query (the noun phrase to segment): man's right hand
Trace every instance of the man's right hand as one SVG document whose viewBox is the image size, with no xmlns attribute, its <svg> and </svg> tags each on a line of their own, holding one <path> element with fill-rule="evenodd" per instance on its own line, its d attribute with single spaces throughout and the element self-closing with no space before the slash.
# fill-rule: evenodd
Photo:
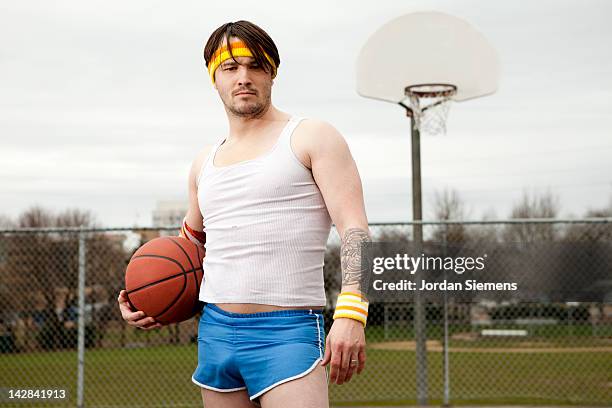
<svg viewBox="0 0 612 408">
<path fill-rule="evenodd" d="M 158 322 L 152 317 L 147 317 L 143 311 L 134 311 L 132 310 L 128 301 L 127 295 L 125 290 L 121 290 L 118 299 L 119 306 L 123 319 L 130 325 L 144 330 L 148 330 L 157 328 L 162 327 L 162 324 Z"/>
</svg>

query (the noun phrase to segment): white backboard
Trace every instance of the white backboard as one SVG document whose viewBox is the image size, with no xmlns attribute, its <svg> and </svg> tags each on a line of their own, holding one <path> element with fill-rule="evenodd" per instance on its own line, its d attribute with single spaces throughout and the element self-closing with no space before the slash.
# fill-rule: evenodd
<svg viewBox="0 0 612 408">
<path fill-rule="evenodd" d="M 456 101 L 460 101 L 494 93 L 498 86 L 500 68 L 497 53 L 484 36 L 464 20 L 450 15 L 438 12 L 418 12 L 401 16 L 384 25 L 371 35 L 359 54 L 357 62 L 357 91 L 361 96 L 396 103 L 406 99 L 404 91 L 406 86 L 419 84 L 438 83 L 451 84 L 457 86 L 457 94 L 451 98 Z"/>
</svg>

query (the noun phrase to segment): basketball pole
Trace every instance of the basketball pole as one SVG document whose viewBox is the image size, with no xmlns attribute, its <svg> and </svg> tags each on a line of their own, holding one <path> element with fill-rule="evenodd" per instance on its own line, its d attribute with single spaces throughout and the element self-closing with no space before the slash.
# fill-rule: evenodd
<svg viewBox="0 0 612 408">
<path fill-rule="evenodd" d="M 420 256 L 423 248 L 422 217 L 421 176 L 420 145 L 420 131 L 415 125 L 415 120 L 412 109 L 402 103 L 399 104 L 406 109 L 408 118 L 410 116 L 411 140 L 412 168 L 412 182 L 413 232 L 414 249 L 416 256 Z M 415 335 L 416 359 L 417 403 L 422 406 L 426 406 L 428 397 L 428 378 L 426 340 L 426 323 L 424 306 L 420 290 L 415 291 L 414 325 Z M 422 278 L 420 273 L 416 273 L 416 282 L 417 288 L 420 288 Z"/>
<path fill-rule="evenodd" d="M 81 226 L 81 230 L 78 235 L 78 321 L 77 361 L 77 393 L 76 404 L 78 408 L 84 407 L 85 361 L 84 363 L 85 355 L 85 290 L 86 268 L 86 247 L 85 232 L 83 232 Z"/>
<path fill-rule="evenodd" d="M 434 12 L 416 12 L 406 14 L 389 21 L 379 28 L 369 37 L 358 55 L 356 75 L 356 90 L 360 96 L 397 104 L 406 109 L 407 116 L 411 118 L 412 171 L 413 241 L 416 254 L 420 256 L 424 248 L 423 235 L 420 149 L 420 130 L 434 134 L 446 132 L 446 116 L 448 112 L 448 100 L 461 101 L 492 94 L 497 90 L 500 72 L 499 58 L 495 49 L 481 33 L 464 20 L 444 13 Z M 427 344 L 425 294 L 420 292 L 418 286 L 414 294 L 414 327 L 416 351 L 416 383 L 418 404 L 427 405 L 428 393 Z M 450 398 L 448 319 L 447 298 L 445 292 L 444 303 L 445 316 L 444 393 L 444 405 L 448 406 Z M 420 48 L 409 51 L 397 53 L 397 38 L 420 38 Z M 424 279 L 416 270 L 415 283 L 421 285 Z M 473 61 L 479 61 L 478 73 L 473 70 Z M 435 108 L 429 115 L 422 116 L 428 108 Z M 395 54 L 399 56 L 392 61 L 387 56 Z M 421 101 L 433 103 L 421 107 Z M 421 119 L 426 119 L 422 129 Z M 385 70 L 381 76 L 381 65 Z M 409 103 L 403 103 L 408 97 Z"/>
</svg>

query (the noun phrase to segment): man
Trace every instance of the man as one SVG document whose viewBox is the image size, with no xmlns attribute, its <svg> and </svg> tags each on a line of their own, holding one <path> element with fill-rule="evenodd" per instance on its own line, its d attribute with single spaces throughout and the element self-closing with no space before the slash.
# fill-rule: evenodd
<svg viewBox="0 0 612 408">
<path fill-rule="evenodd" d="M 360 256 L 361 243 L 370 240 L 361 183 L 356 166 L 344 138 L 330 125 L 321 121 L 299 118 L 278 110 L 271 102 L 271 90 L 280 62 L 277 47 L 265 31 L 247 20 L 222 25 L 209 38 L 203 53 L 211 79 L 225 107 L 229 124 L 229 136 L 196 155 L 189 176 L 189 209 L 183 225 L 183 235 L 198 244 L 205 244 L 204 279 L 199 298 L 206 303 L 199 323 L 198 366 L 191 380 L 201 387 L 204 405 L 208 407 L 329 407 L 325 366 L 331 365 L 329 378 L 338 384 L 349 382 L 354 373 L 362 373 L 366 361 L 364 332 L 368 307 L 361 281 L 364 277 Z M 322 310 L 326 303 L 323 281 L 323 258 L 332 220 L 341 236 L 342 291 L 338 299 L 333 324 L 325 341 Z M 123 290 L 118 298 L 123 318 L 131 325 L 145 329 L 161 327 L 153 318 L 130 309 Z"/>
</svg>

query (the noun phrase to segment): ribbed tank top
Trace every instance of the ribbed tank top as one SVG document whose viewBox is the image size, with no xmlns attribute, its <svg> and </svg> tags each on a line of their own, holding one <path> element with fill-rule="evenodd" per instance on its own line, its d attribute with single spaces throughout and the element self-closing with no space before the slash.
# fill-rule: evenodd
<svg viewBox="0 0 612 408">
<path fill-rule="evenodd" d="M 311 171 L 300 162 L 290 146 L 291 135 L 303 118 L 291 117 L 272 148 L 261 156 L 226 166 L 218 167 L 214 165 L 214 156 L 225 138 L 216 143 L 203 164 L 197 181 L 199 206 L 203 217 L 204 230 L 206 234 L 206 255 L 203 263 L 204 277 L 199 296 L 200 301 L 212 303 L 253 303 L 283 306 L 324 306 L 326 302 L 324 287 L 323 269 L 325 249 L 331 226 L 331 219 L 319 189 L 314 180 Z"/>
</svg>

